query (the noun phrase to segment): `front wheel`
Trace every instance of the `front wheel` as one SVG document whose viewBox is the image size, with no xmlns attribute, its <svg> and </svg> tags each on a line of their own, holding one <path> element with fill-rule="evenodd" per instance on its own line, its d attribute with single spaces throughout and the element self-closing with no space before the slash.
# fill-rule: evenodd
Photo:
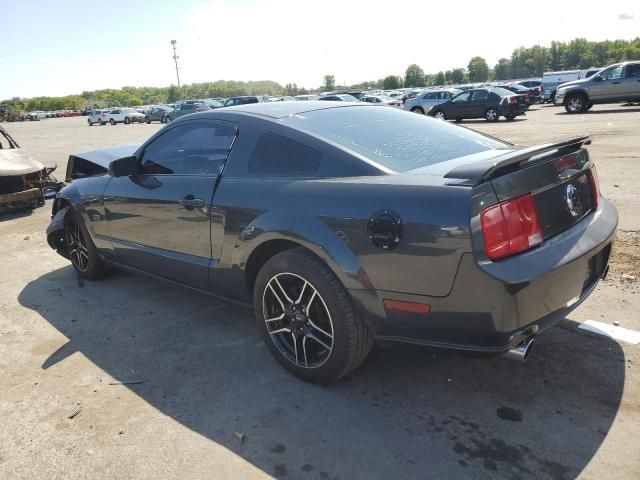
<svg viewBox="0 0 640 480">
<path fill-rule="evenodd" d="M 348 294 L 336 276 L 321 260 L 303 248 L 295 248 L 276 255 L 265 263 L 258 274 L 254 288 L 254 307 L 258 326 L 269 349 L 278 362 L 291 373 L 305 381 L 324 384 L 336 381 L 359 366 L 368 354 L 373 343 L 373 332 L 353 308 Z"/>
<path fill-rule="evenodd" d="M 88 120 L 88 126 L 90 126 L 90 128 L 93 124 L 89 118 Z"/>
<path fill-rule="evenodd" d="M 423 108 L 421 107 L 414 107 L 411 109 L 411 113 L 412 112 L 420 114 L 424 114 L 425 113 Z"/>
<path fill-rule="evenodd" d="M 575 113 L 579 113 L 586 110 L 587 106 L 587 102 L 584 96 L 580 94 L 569 94 L 565 100 L 564 106 L 566 111 L 571 114 Z"/>
<path fill-rule="evenodd" d="M 96 248 L 84 224 L 75 212 L 71 212 L 66 216 L 65 223 L 64 238 L 66 251 L 75 270 L 84 278 L 90 280 L 96 280 L 102 278 L 108 273 L 108 269 L 99 256 Z"/>
<path fill-rule="evenodd" d="M 110 119 L 109 122 L 113 127 L 116 123 L 113 119 Z"/>
<path fill-rule="evenodd" d="M 444 112 L 440 110 L 438 110 L 433 113 L 434 118 L 441 120 L 446 120 L 446 116 Z"/>
<path fill-rule="evenodd" d="M 131 123 L 131 119 L 130 121 L 129 117 L 127 117 L 124 119 L 124 123 L 126 124 L 130 124 Z"/>
<path fill-rule="evenodd" d="M 490 122 L 495 122 L 499 119 L 499 115 L 498 111 L 494 108 L 488 108 L 485 112 L 484 116 L 485 120 L 489 121 Z"/>
<path fill-rule="evenodd" d="M 149 124 L 151 123 L 151 119 L 147 117 L 145 120 L 146 123 Z"/>
</svg>

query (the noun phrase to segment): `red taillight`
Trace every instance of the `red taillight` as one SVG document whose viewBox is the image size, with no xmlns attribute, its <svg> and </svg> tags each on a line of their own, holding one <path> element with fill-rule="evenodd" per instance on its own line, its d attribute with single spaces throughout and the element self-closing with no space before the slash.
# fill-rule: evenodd
<svg viewBox="0 0 640 480">
<path fill-rule="evenodd" d="M 488 257 L 494 261 L 529 249 L 542 243 L 543 239 L 542 233 L 532 196 L 529 194 L 524 196 L 495 205 L 484 210 L 481 215 L 481 223 L 485 246 L 485 250 Z"/>
<path fill-rule="evenodd" d="M 599 183 L 596 168 L 594 164 L 588 171 L 588 175 L 591 186 L 592 192 L 592 201 L 593 209 L 596 210 L 598 206 L 600 193 L 599 190 Z"/>
</svg>

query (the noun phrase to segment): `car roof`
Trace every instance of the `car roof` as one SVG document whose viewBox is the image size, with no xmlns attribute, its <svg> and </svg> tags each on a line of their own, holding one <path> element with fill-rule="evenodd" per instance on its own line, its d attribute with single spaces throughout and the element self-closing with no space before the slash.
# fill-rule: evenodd
<svg viewBox="0 0 640 480">
<path fill-rule="evenodd" d="M 244 113 L 280 119 L 289 116 L 296 115 L 312 111 L 334 108 L 348 108 L 359 107 L 368 108 L 369 106 L 363 103 L 347 102 L 306 101 L 285 101 L 281 102 L 267 102 L 241 105 L 215 110 L 215 114 L 211 112 L 212 115 L 218 115 L 225 112 Z"/>
</svg>

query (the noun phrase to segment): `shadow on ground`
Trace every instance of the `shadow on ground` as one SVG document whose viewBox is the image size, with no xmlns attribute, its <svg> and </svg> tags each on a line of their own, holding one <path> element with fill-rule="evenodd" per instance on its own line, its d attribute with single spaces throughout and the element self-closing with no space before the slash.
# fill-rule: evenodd
<svg viewBox="0 0 640 480">
<path fill-rule="evenodd" d="M 79 351 L 108 374 L 122 380 L 143 381 L 128 387 L 155 408 L 198 433 L 236 453 L 265 472 L 280 478 L 358 479 L 385 478 L 533 478 L 567 479 L 576 477 L 590 461 L 605 438 L 618 409 L 624 385 L 624 354 L 616 343 L 578 331 L 570 320 L 544 333 L 526 365 L 499 359 L 475 359 L 433 350 L 410 348 L 376 348 L 363 367 L 337 385 L 322 387 L 305 384 L 290 376 L 271 358 L 253 324 L 252 311 L 175 286 L 118 272 L 102 282 L 88 282 L 80 289 L 71 266 L 47 274 L 27 285 L 18 297 L 21 304 L 36 311 L 70 340 L 42 364 L 44 370 Z M 247 434 L 242 444 L 233 432 Z"/>
</svg>

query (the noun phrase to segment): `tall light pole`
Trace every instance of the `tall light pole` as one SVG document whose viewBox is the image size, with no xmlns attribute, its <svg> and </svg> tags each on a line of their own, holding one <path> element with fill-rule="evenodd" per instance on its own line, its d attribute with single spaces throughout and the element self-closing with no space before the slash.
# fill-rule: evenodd
<svg viewBox="0 0 640 480">
<path fill-rule="evenodd" d="M 178 88 L 180 88 L 180 81 L 178 65 L 178 58 L 179 58 L 176 53 L 176 40 L 171 40 L 171 44 L 173 49 L 173 57 L 175 64 Z"/>
</svg>

